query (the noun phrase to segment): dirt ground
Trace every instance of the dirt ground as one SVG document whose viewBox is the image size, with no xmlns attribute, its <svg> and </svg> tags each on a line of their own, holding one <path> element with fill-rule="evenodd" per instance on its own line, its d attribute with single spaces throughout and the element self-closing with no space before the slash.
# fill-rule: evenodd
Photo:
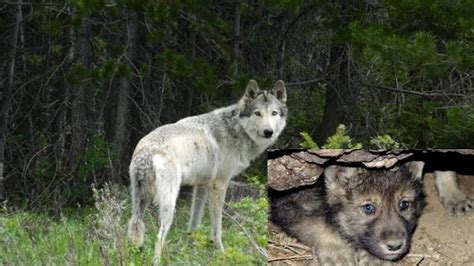
<svg viewBox="0 0 474 266">
<path fill-rule="evenodd" d="M 474 265 L 474 210 L 463 216 L 450 216 L 439 201 L 432 174 L 427 174 L 424 178 L 424 185 L 427 196 L 427 206 L 419 221 L 418 227 L 413 237 L 412 247 L 409 254 L 396 265 Z M 289 237 L 285 234 L 275 225 L 269 223 L 269 246 L 268 250 L 269 258 L 269 265 L 318 265 L 317 259 L 313 259 L 313 253 L 311 249 L 297 242 L 296 239 Z M 474 176 L 459 176 L 461 188 L 465 193 L 474 198 Z"/>
</svg>

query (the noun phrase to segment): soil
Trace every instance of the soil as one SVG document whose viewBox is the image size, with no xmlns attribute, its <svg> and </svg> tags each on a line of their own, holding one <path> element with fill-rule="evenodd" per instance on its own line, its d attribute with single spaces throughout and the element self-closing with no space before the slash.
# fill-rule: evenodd
<svg viewBox="0 0 474 266">
<path fill-rule="evenodd" d="M 432 174 L 427 174 L 424 178 L 424 185 L 427 196 L 427 206 L 419 221 L 417 229 L 413 237 L 412 247 L 409 254 L 403 259 L 395 264 L 398 265 L 474 265 L 474 211 L 472 210 L 462 216 L 451 216 L 442 205 L 437 194 Z M 269 261 L 269 265 L 277 266 L 282 265 L 319 265 L 316 258 L 314 258 L 312 250 L 283 233 L 277 226 L 269 223 L 269 245 L 268 249 Z M 474 198 L 474 176 L 459 176 L 461 189 L 472 198 Z"/>
</svg>

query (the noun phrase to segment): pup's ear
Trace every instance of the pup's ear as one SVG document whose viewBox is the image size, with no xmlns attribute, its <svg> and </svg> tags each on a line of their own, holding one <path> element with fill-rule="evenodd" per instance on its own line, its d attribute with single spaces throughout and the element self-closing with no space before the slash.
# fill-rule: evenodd
<svg viewBox="0 0 474 266">
<path fill-rule="evenodd" d="M 252 79 L 251 79 L 248 84 L 246 88 L 245 94 L 243 95 L 242 99 L 244 103 L 248 103 L 255 99 L 257 96 L 260 90 L 256 81 Z"/>
<path fill-rule="evenodd" d="M 423 161 L 410 161 L 412 162 L 408 162 L 402 165 L 401 168 L 405 168 L 410 174 L 413 179 L 416 180 L 421 180 L 422 178 L 423 172 L 423 168 L 425 164 Z"/>
<path fill-rule="evenodd" d="M 327 194 L 338 195 L 345 195 L 347 190 L 353 186 L 359 183 L 359 180 L 355 176 L 359 173 L 364 171 L 362 168 L 350 167 L 331 165 L 326 168 L 324 172 L 325 178 L 326 188 L 332 192 Z"/>
<path fill-rule="evenodd" d="M 282 80 L 278 80 L 274 85 L 272 92 L 276 97 L 278 100 L 284 104 L 286 104 L 287 98 L 286 87 L 283 81 Z"/>
</svg>

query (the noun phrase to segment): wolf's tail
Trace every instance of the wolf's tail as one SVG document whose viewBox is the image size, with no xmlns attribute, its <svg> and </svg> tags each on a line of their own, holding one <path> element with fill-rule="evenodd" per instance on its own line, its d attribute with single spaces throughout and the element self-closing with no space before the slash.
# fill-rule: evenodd
<svg viewBox="0 0 474 266">
<path fill-rule="evenodd" d="M 144 212 L 154 196 L 154 181 L 155 177 L 150 152 L 143 152 L 133 156 L 129 169 L 130 179 L 131 183 L 132 205 L 132 215 L 129 222 L 128 235 L 130 241 L 137 246 L 142 246 L 144 241 L 144 236 L 145 226 L 143 220 Z"/>
</svg>

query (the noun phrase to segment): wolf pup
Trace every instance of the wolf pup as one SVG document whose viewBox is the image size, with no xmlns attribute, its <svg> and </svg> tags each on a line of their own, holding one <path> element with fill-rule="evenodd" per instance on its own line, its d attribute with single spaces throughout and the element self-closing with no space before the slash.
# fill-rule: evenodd
<svg viewBox="0 0 474 266">
<path fill-rule="evenodd" d="M 231 178 L 247 168 L 252 161 L 276 141 L 286 124 L 287 110 L 286 106 L 287 94 L 283 81 L 277 81 L 272 91 L 261 91 L 255 81 L 251 80 L 248 84 L 244 95 L 237 104 L 215 110 L 209 113 L 182 119 L 175 123 L 159 127 L 140 140 L 133 154 L 129 170 L 131 181 L 132 207 L 132 215 L 129 221 L 128 236 L 131 242 L 138 246 L 143 246 L 145 226 L 143 220 L 145 210 L 150 203 L 157 205 L 159 210 L 159 231 L 155 245 L 154 264 L 159 263 L 164 242 L 171 225 L 180 186 L 185 185 L 194 186 L 193 199 L 188 232 L 195 230 L 201 222 L 205 203 L 208 198 L 211 223 L 211 238 L 217 249 L 224 250 L 221 237 L 222 210 L 228 185 Z"/>
<path fill-rule="evenodd" d="M 397 169 L 388 170 L 384 169 L 368 170 L 360 168 L 337 166 L 330 166 L 325 169 L 324 178 L 320 178 L 316 184 L 297 191 L 283 192 L 270 191 L 271 211 L 271 220 L 291 235 L 296 237 L 305 244 L 316 248 L 316 254 L 322 265 L 378 265 L 389 264 L 404 257 L 409 251 L 412 236 L 425 203 L 422 187 L 422 174 L 423 162 L 410 162 L 402 165 Z"/>
</svg>

